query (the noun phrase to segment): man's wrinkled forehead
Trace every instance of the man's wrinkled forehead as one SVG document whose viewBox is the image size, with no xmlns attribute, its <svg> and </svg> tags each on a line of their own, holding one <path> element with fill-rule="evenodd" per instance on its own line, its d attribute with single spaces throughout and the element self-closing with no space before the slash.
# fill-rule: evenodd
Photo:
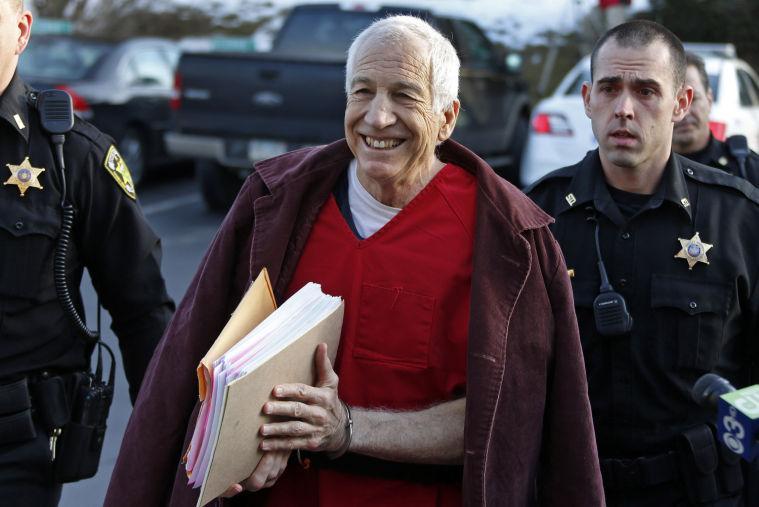
<svg viewBox="0 0 759 507">
<path fill-rule="evenodd" d="M 368 79 L 366 71 L 378 71 L 385 72 L 389 75 L 397 75 L 399 84 L 409 87 L 420 88 L 419 81 L 424 81 L 426 85 L 430 77 L 430 59 L 423 40 L 411 35 L 401 38 L 389 38 L 377 35 L 367 39 L 357 48 L 355 63 L 351 77 L 351 84 Z"/>
</svg>

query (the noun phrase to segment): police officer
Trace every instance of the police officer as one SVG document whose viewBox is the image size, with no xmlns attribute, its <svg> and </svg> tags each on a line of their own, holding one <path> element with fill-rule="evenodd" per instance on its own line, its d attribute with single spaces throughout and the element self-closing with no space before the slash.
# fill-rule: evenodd
<svg viewBox="0 0 759 507">
<path fill-rule="evenodd" d="M 673 135 L 673 151 L 705 165 L 718 168 L 747 179 L 755 185 L 759 187 L 759 155 L 748 149 L 746 137 L 740 135 L 732 136 L 724 142 L 717 141 L 709 129 L 709 118 L 713 101 L 713 94 L 705 68 L 703 59 L 692 53 L 686 52 L 687 69 L 684 83 L 693 88 L 693 100 L 689 111 L 683 120 L 675 124 Z"/>
<path fill-rule="evenodd" d="M 527 190 L 529 196 L 556 219 L 553 231 L 562 248 L 572 280 L 577 315 L 585 357 L 590 396 L 607 501 L 610 506 L 734 505 L 741 493 L 742 477 L 738 456 L 717 445 L 708 423 L 717 415 L 696 405 L 689 394 L 694 383 L 703 373 L 713 371 L 744 387 L 749 381 L 749 369 L 756 356 L 759 308 L 759 260 L 754 249 L 759 232 L 759 191 L 747 181 L 681 157 L 671 151 L 673 125 L 687 114 L 693 92 L 684 82 L 686 64 L 682 44 L 668 29 L 650 21 L 633 21 L 613 28 L 598 41 L 592 54 L 591 83 L 583 84 L 582 95 L 599 147 L 575 165 L 552 172 Z"/>
<path fill-rule="evenodd" d="M 62 191 L 64 183 L 49 137 L 43 130 L 35 96 L 15 73 L 18 60 L 28 41 L 33 19 L 20 0 L 0 0 L 0 170 L 5 173 L 0 179 L 0 500 L 15 505 L 56 506 L 62 491 L 53 474 L 54 437 L 40 415 L 49 413 L 52 405 L 68 406 L 73 372 L 87 370 L 93 343 L 86 341 L 59 299 L 54 280 L 54 259 L 62 228 Z M 78 289 L 84 267 L 88 269 L 102 304 L 112 315 L 112 327 L 119 339 L 132 401 L 154 349 L 174 309 L 160 273 L 160 241 L 148 225 L 138 206 L 129 171 L 110 138 L 78 118 L 64 143 L 66 201 L 74 207 L 70 246 L 64 267 L 74 308 L 81 314 L 83 304 Z M 44 405 L 36 395 L 35 387 L 46 381 L 60 377 L 65 399 L 45 398 Z"/>
</svg>

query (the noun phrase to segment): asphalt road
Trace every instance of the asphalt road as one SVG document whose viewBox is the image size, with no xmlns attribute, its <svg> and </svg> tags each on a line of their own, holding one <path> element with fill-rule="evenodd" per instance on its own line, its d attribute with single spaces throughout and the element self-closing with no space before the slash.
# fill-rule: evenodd
<svg viewBox="0 0 759 507">
<path fill-rule="evenodd" d="M 147 218 L 162 240 L 163 250 L 162 268 L 169 293 L 178 304 L 187 288 L 215 232 L 223 219 L 223 215 L 207 212 L 187 167 L 178 166 L 151 178 L 137 192 Z M 93 478 L 64 486 L 60 507 L 94 507 L 102 505 L 109 480 L 131 410 L 126 381 L 124 376 L 117 342 L 110 328 L 110 319 L 104 310 L 102 325 L 104 339 L 117 355 L 117 373 L 115 394 L 108 421 L 108 427 L 98 473 Z M 88 278 L 83 285 L 83 293 L 89 322 L 94 326 L 95 319 L 96 297 Z"/>
</svg>

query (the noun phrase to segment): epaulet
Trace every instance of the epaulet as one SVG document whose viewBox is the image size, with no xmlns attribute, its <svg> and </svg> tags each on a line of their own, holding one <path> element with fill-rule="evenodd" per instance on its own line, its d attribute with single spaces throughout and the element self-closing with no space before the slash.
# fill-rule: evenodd
<svg viewBox="0 0 759 507">
<path fill-rule="evenodd" d="M 711 167 L 680 157 L 680 161 L 682 168 L 684 174 L 691 179 L 705 184 L 730 188 L 739 192 L 759 206 L 759 189 L 748 181 L 744 179 L 724 171 Z"/>
<path fill-rule="evenodd" d="M 528 194 L 537 188 L 553 180 L 568 179 L 572 180 L 579 164 L 575 164 L 575 165 L 564 167 L 550 172 L 545 175 L 522 190 L 526 194 Z"/>
<path fill-rule="evenodd" d="M 106 151 L 109 145 L 113 144 L 113 141 L 90 123 L 79 118 L 76 117 L 72 131 L 83 136 L 93 143 L 99 145 Z"/>
</svg>

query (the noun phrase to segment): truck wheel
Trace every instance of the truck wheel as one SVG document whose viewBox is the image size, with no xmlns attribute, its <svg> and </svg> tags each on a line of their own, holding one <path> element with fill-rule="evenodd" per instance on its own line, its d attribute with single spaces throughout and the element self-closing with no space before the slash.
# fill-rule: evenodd
<svg viewBox="0 0 759 507">
<path fill-rule="evenodd" d="M 232 170 L 212 161 L 202 160 L 196 161 L 196 173 L 202 196 L 206 205 L 209 210 L 225 212 L 228 211 L 242 185 L 242 181 Z"/>
</svg>

